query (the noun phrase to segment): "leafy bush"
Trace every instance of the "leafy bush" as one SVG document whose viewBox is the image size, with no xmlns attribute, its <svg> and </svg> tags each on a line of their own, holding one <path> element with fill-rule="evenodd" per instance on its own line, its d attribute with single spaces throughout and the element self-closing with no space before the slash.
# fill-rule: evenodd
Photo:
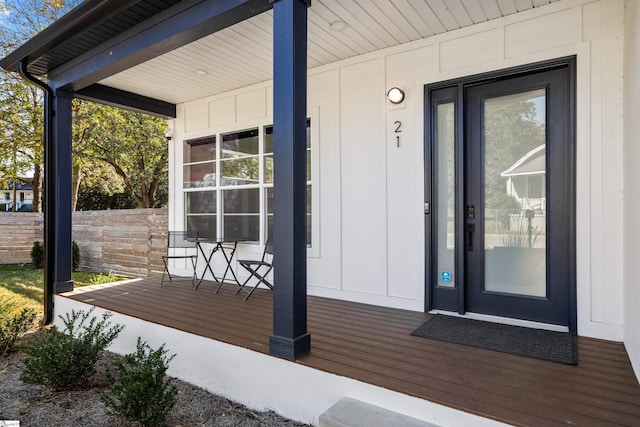
<svg viewBox="0 0 640 427">
<path fill-rule="evenodd" d="M 120 280 L 120 278 L 112 273 L 112 271 L 109 271 L 107 275 L 101 274 L 95 276 L 90 279 L 91 284 L 102 284 L 115 282 L 119 280 Z"/>
<path fill-rule="evenodd" d="M 510 216 L 519 213 L 521 209 L 519 203 L 516 198 L 504 192 L 500 192 L 493 195 L 486 200 L 486 212 L 487 222 L 485 225 L 487 232 L 495 233 L 500 229 L 509 228 Z"/>
<path fill-rule="evenodd" d="M 36 313 L 32 310 L 24 308 L 17 314 L 13 313 L 14 309 L 13 301 L 9 300 L 7 301 L 0 301 L 0 358 L 4 357 L 13 349 L 15 342 L 31 329 L 34 323 Z"/>
<path fill-rule="evenodd" d="M 72 243 L 72 271 L 76 272 L 78 268 L 80 263 L 80 251 L 78 246 L 75 240 L 73 240 Z"/>
<path fill-rule="evenodd" d="M 42 268 L 44 259 L 44 247 L 42 243 L 36 240 L 33 244 L 31 252 L 31 258 L 33 265 L 37 268 Z"/>
<path fill-rule="evenodd" d="M 486 204 L 487 209 L 493 209 L 504 212 L 508 213 L 512 213 L 520 211 L 520 205 L 516 198 L 504 192 L 500 192 L 492 195 L 491 197 L 487 199 Z"/>
<path fill-rule="evenodd" d="M 42 243 L 36 241 L 33 245 L 31 252 L 31 258 L 32 262 L 36 268 L 42 268 L 44 259 L 44 247 Z M 72 271 L 77 271 L 80 263 L 80 251 L 76 241 L 74 240 L 72 243 Z"/>
<path fill-rule="evenodd" d="M 123 359 L 114 359 L 117 377 L 108 368 L 103 375 L 110 386 L 110 393 L 101 393 L 101 398 L 111 413 L 137 423 L 142 426 L 155 426 L 161 423 L 176 404 L 177 388 L 171 384 L 171 380 L 165 376 L 169 362 L 176 356 L 165 357 L 166 351 L 163 344 L 158 350 L 154 350 L 138 337 L 136 353 L 126 354 Z"/>
<path fill-rule="evenodd" d="M 64 332 L 59 331 L 55 326 L 42 332 L 37 338 L 34 343 L 27 347 L 21 379 L 27 383 L 41 384 L 56 390 L 65 390 L 86 387 L 96 370 L 95 366 L 107 346 L 116 338 L 123 328 L 122 324 L 112 326 L 109 321 L 110 313 L 103 313 L 102 320 L 98 321 L 96 317 L 89 318 L 94 309 L 88 312 L 72 310 L 71 314 L 66 313 L 64 317 L 60 316 L 65 326 Z"/>
</svg>

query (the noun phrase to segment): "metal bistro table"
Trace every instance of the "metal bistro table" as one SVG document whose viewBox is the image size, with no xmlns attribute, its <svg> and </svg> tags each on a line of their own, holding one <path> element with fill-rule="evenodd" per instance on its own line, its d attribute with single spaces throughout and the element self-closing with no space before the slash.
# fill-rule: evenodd
<svg viewBox="0 0 640 427">
<path fill-rule="evenodd" d="M 241 286 L 231 265 L 232 260 L 237 248 L 238 243 L 247 240 L 245 239 L 215 238 L 199 238 L 197 240 L 197 246 L 205 261 L 205 268 L 201 277 L 195 287 L 197 290 L 205 276 L 208 269 L 213 278 L 219 284 L 214 292 L 218 293 L 224 282 L 229 271 L 230 272 L 237 285 Z M 221 280 L 218 280 L 211 266 L 211 262 L 214 254 L 218 251 L 222 252 L 223 255 L 226 262 L 226 268 Z M 210 244 L 215 246 L 207 256 L 203 247 L 203 244 Z M 231 249 L 229 253 L 224 249 Z"/>
</svg>

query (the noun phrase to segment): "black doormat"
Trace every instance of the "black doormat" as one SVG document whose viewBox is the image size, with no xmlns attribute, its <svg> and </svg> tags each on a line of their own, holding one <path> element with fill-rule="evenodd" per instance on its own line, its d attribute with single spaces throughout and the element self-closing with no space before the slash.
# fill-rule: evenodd
<svg viewBox="0 0 640 427">
<path fill-rule="evenodd" d="M 495 323 L 444 315 L 435 315 L 410 334 L 416 336 L 513 354 L 523 356 L 574 365 L 578 363 L 576 337 L 570 333 L 557 332 Z"/>
</svg>

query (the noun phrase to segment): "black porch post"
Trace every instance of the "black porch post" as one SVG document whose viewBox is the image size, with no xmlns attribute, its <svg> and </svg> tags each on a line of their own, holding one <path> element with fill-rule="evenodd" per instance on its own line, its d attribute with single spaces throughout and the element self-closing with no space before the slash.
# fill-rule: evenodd
<svg viewBox="0 0 640 427">
<path fill-rule="evenodd" d="M 72 93 L 60 90 L 54 91 L 51 87 L 28 72 L 26 59 L 19 61 L 18 71 L 23 78 L 44 90 L 44 164 L 45 168 L 44 191 L 44 237 L 45 243 L 44 266 L 44 325 L 53 321 L 53 294 L 73 290 L 72 273 L 72 223 L 71 200 L 72 166 Z"/>
<path fill-rule="evenodd" d="M 73 290 L 72 273 L 72 196 L 72 102 L 73 94 L 67 91 L 56 90 L 52 102 L 53 114 L 51 118 L 52 126 L 51 140 L 45 147 L 45 187 L 44 191 L 45 233 L 45 286 L 50 292 L 57 293 Z"/>
<path fill-rule="evenodd" d="M 310 336 L 307 331 L 306 252 L 306 122 L 307 82 L 307 9 L 311 0 L 274 0 L 273 16 L 274 48 L 274 107 L 274 253 L 273 334 L 270 338 L 270 354 L 289 359 L 295 359 L 310 352 Z"/>
</svg>

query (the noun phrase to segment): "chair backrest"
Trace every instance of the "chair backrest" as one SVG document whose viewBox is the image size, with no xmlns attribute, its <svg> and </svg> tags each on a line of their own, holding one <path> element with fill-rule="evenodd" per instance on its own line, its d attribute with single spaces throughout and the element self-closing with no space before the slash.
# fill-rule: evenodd
<svg viewBox="0 0 640 427">
<path fill-rule="evenodd" d="M 266 254 L 270 254 L 272 256 L 274 255 L 274 251 L 273 240 L 271 236 L 269 236 L 265 244 L 264 252 L 263 253 L 262 260 L 265 261 L 266 255 Z"/>
<path fill-rule="evenodd" d="M 191 230 L 187 231 L 168 231 L 168 248 L 195 248 L 197 245 L 197 234 L 198 234 L 196 230 Z"/>
</svg>

